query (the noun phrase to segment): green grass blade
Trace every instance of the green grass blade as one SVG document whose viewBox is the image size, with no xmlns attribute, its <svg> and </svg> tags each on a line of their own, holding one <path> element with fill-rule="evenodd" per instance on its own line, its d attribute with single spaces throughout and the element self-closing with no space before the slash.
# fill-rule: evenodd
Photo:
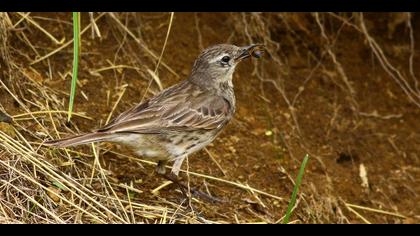
<svg viewBox="0 0 420 236">
<path fill-rule="evenodd" d="M 292 194 L 288 207 L 285 217 L 283 221 L 283 224 L 287 224 L 292 213 L 292 210 L 295 205 L 296 201 L 297 193 L 302 180 L 305 168 L 306 165 L 309 159 L 309 155 L 307 154 L 306 154 L 300 168 L 296 181 Z"/>
<path fill-rule="evenodd" d="M 70 99 L 69 103 L 68 116 L 68 121 L 70 121 L 72 114 L 74 105 L 74 101 L 76 89 L 78 74 L 78 68 L 79 50 L 80 40 L 79 42 L 80 37 L 79 16 L 80 12 L 73 12 L 73 29 L 74 37 L 73 46 L 74 50 L 73 61 L 73 69 L 71 85 Z"/>
</svg>

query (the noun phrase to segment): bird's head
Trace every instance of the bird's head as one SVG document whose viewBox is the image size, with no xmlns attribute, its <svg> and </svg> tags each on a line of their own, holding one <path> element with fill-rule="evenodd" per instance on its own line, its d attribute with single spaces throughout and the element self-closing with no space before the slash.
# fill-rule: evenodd
<svg viewBox="0 0 420 236">
<path fill-rule="evenodd" d="M 228 83 L 232 87 L 232 75 L 237 65 L 243 60 L 252 56 L 259 58 L 264 51 L 264 46 L 260 44 L 255 44 L 243 47 L 227 44 L 218 44 L 205 49 L 198 57 L 194 63 L 190 78 L 194 82 L 200 85 L 207 86 L 211 86 Z"/>
</svg>

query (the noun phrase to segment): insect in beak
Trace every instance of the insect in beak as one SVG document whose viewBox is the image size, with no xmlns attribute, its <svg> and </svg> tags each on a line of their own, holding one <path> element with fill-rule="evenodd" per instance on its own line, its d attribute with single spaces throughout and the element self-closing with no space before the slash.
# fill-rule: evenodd
<svg viewBox="0 0 420 236">
<path fill-rule="evenodd" d="M 261 44 L 253 44 L 253 45 L 242 47 L 241 52 L 235 59 L 235 62 L 238 62 L 243 60 L 244 59 L 253 56 L 251 57 L 259 58 L 261 57 L 265 50 L 265 46 Z"/>
</svg>

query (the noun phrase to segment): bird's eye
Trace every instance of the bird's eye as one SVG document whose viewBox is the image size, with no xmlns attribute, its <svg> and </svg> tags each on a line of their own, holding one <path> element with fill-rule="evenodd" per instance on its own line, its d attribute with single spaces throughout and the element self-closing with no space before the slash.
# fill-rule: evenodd
<svg viewBox="0 0 420 236">
<path fill-rule="evenodd" d="M 224 56 L 221 60 L 222 62 L 226 64 L 230 61 L 230 57 L 228 56 Z"/>
</svg>

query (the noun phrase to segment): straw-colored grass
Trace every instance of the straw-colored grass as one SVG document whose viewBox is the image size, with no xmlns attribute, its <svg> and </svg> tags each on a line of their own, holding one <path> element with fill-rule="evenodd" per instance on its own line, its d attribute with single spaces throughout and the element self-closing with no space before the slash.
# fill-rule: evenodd
<svg viewBox="0 0 420 236">
<path fill-rule="evenodd" d="M 284 126 L 290 138 L 278 141 L 279 132 L 270 133 L 277 146 L 283 146 L 290 163 L 299 165 L 301 152 L 310 154 L 313 161 L 311 165 L 319 167 L 322 173 L 316 176 L 323 186 L 316 186 L 311 182 L 312 174 L 306 174 L 304 184 L 300 185 L 304 164 L 299 174 L 280 163 L 278 175 L 284 177 L 272 181 L 279 181 L 291 191 L 285 196 L 280 196 L 267 188 L 250 184 L 236 176 L 232 176 L 210 149 L 204 152 L 220 174 L 199 173 L 186 167 L 181 172 L 194 179 L 217 186 L 223 186 L 243 194 L 236 201 L 246 206 L 251 201 L 265 210 L 273 208 L 277 210 L 263 215 L 249 209 L 252 219 L 243 219 L 238 205 L 237 211 L 226 213 L 214 212 L 198 198 L 184 203 L 171 200 L 158 193 L 169 186 L 171 182 L 163 182 L 151 189 L 141 189 L 133 182 L 118 182 L 102 162 L 102 156 L 109 153 L 143 169 L 152 170 L 156 164 L 103 145 L 68 149 L 51 149 L 42 145 L 45 140 L 80 133 L 80 124 L 100 125 L 106 123 L 128 104 L 125 99 L 134 89 L 141 100 L 167 86 L 164 75 L 178 79 L 181 72 L 173 68 L 176 63 L 166 60 L 171 40 L 175 40 L 176 13 L 164 13 L 155 18 L 163 20 L 155 27 L 163 32 L 158 47 L 143 37 L 143 24 L 136 13 L 82 13 L 83 28 L 76 14 L 73 21 L 78 27 L 73 28 L 71 14 L 67 14 L 68 18 L 28 13 L 0 13 L 0 47 L 2 76 L 0 80 L 0 93 L 18 106 L 9 112 L 0 100 L 0 109 L 13 117 L 13 122 L 6 125 L 14 132 L 6 132 L 0 129 L 0 223 L 278 223 L 373 222 L 371 215 L 400 220 L 409 218 L 389 202 L 382 203 L 383 209 L 347 203 L 352 201 L 340 199 L 334 191 L 334 183 L 325 163 L 328 149 L 318 149 L 311 144 L 301 123 L 304 116 L 300 111 L 299 103 L 317 74 L 327 78 L 345 97 L 345 106 L 357 116 L 381 118 L 385 120 L 401 118 L 401 114 L 385 115 L 361 111 L 353 79 L 335 48 L 342 29 L 351 30 L 365 40 L 366 46 L 372 53 L 372 57 L 398 87 L 413 106 L 420 106 L 420 94 L 415 73 L 415 39 L 411 23 L 407 24 L 410 36 L 409 74 L 403 73 L 401 68 L 384 52 L 383 46 L 370 31 L 364 13 L 350 15 L 333 13 L 300 15 L 291 13 L 273 14 L 251 13 L 231 13 L 228 22 L 232 34 L 225 41 L 235 43 L 264 43 L 267 47 L 267 59 L 255 62 L 251 75 L 257 78 L 261 85 L 259 97 L 268 112 L 266 119 L 272 124 L 277 117 L 271 117 L 269 111 L 275 107 L 266 90 L 267 85 L 283 99 L 285 113 L 289 115 Z M 93 106 L 99 99 L 85 92 L 77 72 L 100 77 L 104 81 L 113 81 L 115 88 L 107 93 L 106 102 L 110 109 L 104 114 L 96 114 L 80 109 L 72 112 L 76 85 L 81 95 L 78 99 L 86 101 Z M 106 37 L 114 37 L 117 42 L 114 58 L 90 68 L 84 66 L 75 58 L 88 57 L 94 53 L 86 42 L 99 42 Z M 292 80 L 297 84 L 292 87 L 283 81 L 293 73 L 286 55 L 292 54 L 306 63 L 305 77 Z M 197 36 L 197 44 L 187 46 L 202 49 L 205 36 L 200 25 L 204 23 L 198 14 L 194 14 L 195 32 Z M 136 75 L 143 86 L 138 89 L 121 82 L 121 71 L 127 71 Z M 343 108 L 336 103 L 327 132 L 327 137 L 339 118 L 338 112 Z M 65 83 L 71 80 L 71 92 L 56 89 L 54 82 Z M 61 65 L 54 62 L 56 58 L 69 61 Z M 287 211 L 287 200 L 291 193 L 293 198 Z M 33 41 L 32 33 L 45 40 Z M 270 205 L 275 202 L 283 206 L 277 209 Z M 234 120 L 234 126 L 242 126 L 242 121 Z M 56 31 L 47 26 L 52 22 L 56 25 Z M 275 37 L 283 30 L 282 41 Z M 73 118 L 67 123 L 66 115 L 70 113 Z M 397 153 L 403 155 L 396 145 L 392 145 Z M 296 184 L 292 177 L 298 174 L 299 178 Z M 73 67 L 69 56 L 74 54 Z M 212 217 L 206 218 L 207 211 L 211 212 Z M 413 17 L 408 13 L 406 23 Z M 84 52 L 75 50 L 80 46 Z M 235 153 L 244 156 L 248 153 Z"/>
</svg>

